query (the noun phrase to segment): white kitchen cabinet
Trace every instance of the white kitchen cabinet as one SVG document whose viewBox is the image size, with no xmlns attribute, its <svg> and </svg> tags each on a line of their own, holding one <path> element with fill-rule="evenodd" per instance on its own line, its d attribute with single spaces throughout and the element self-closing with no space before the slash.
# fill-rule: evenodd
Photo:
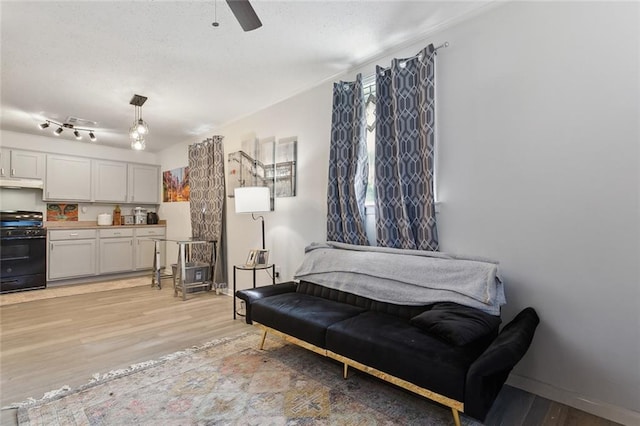
<svg viewBox="0 0 640 426">
<path fill-rule="evenodd" d="M 9 177 L 10 171 L 10 150 L 7 148 L 0 148 L 0 177 Z"/>
<path fill-rule="evenodd" d="M 99 230 L 99 273 L 102 274 L 120 272 L 129 272 L 133 270 L 134 260 L 133 237 L 133 228 L 109 229 Z"/>
<path fill-rule="evenodd" d="M 135 164 L 129 164 L 128 169 L 128 202 L 140 204 L 160 204 L 160 171 L 159 166 Z"/>
<path fill-rule="evenodd" d="M 54 230 L 49 231 L 48 264 L 48 280 L 55 280 L 96 275 L 96 260 L 97 256 L 96 243 L 96 230 Z"/>
<path fill-rule="evenodd" d="M 18 150 L 6 148 L 2 148 L 0 154 L 0 177 L 13 178 L 43 179 L 45 168 L 45 155 L 39 152 Z"/>
<path fill-rule="evenodd" d="M 135 270 L 149 269 L 153 269 L 153 260 L 155 253 L 155 243 L 153 238 L 164 238 L 166 233 L 166 228 L 153 227 L 155 228 L 136 228 L 134 241 L 135 251 Z M 165 267 L 165 244 L 164 242 L 159 245 L 160 249 L 160 266 Z"/>
<path fill-rule="evenodd" d="M 102 160 L 93 160 L 93 200 L 96 202 L 112 202 L 125 203 L 127 200 L 127 178 L 128 168 L 127 163 Z"/>
<path fill-rule="evenodd" d="M 88 158 L 47 154 L 46 157 L 46 175 L 43 200 L 80 201 L 91 201 L 92 197 L 92 184 L 91 175 L 92 177 L 91 159 Z"/>
</svg>

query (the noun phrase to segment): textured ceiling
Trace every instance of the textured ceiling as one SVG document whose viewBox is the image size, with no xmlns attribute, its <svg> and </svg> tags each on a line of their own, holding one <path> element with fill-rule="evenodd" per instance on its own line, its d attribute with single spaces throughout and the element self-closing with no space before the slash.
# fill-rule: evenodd
<svg viewBox="0 0 640 426">
<path fill-rule="evenodd" d="M 264 26 L 251 32 L 243 32 L 224 1 L 81 1 L 4 1 L 0 4 L 1 50 L 1 97 L 2 128 L 25 133 L 48 134 L 51 128 L 43 131 L 36 126 L 46 118 L 63 122 L 69 116 L 96 122 L 97 143 L 124 148 L 128 147 L 127 133 L 135 113 L 129 102 L 134 93 L 149 97 L 142 109 L 142 115 L 150 127 L 146 150 L 157 152 L 173 144 L 201 136 L 210 136 L 212 129 L 257 111 L 363 63 L 389 49 L 415 39 L 441 25 L 486 5 L 489 1 L 264 1 L 254 0 L 252 4 Z M 212 27 L 215 10 L 220 27 Z M 73 139 L 71 132 L 65 131 L 60 138 Z"/>
</svg>

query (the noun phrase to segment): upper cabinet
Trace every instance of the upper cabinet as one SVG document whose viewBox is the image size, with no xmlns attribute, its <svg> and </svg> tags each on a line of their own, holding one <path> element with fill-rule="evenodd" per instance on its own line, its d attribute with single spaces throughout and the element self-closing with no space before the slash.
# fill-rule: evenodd
<svg viewBox="0 0 640 426">
<path fill-rule="evenodd" d="M 0 179 L 40 179 L 43 183 L 43 201 L 56 201 L 134 204 L 160 204 L 160 165 L 137 164 L 124 162 L 31 151 L 2 147 L 0 151 Z"/>
<path fill-rule="evenodd" d="M 158 166 L 135 164 L 129 164 L 128 169 L 128 203 L 151 204 L 160 204 L 160 169 Z"/>
<path fill-rule="evenodd" d="M 20 178 L 43 179 L 45 167 L 45 155 L 39 152 L 18 150 L 2 148 L 0 154 L 0 177 L 7 178 Z"/>
<path fill-rule="evenodd" d="M 46 154 L 46 176 L 43 197 L 44 200 L 83 201 L 92 201 L 92 182 L 91 177 L 92 173 L 92 161 L 88 158 Z"/>
<path fill-rule="evenodd" d="M 93 200 L 96 202 L 112 202 L 127 203 L 127 179 L 128 167 L 127 163 L 101 160 L 94 160 L 93 165 Z"/>
</svg>

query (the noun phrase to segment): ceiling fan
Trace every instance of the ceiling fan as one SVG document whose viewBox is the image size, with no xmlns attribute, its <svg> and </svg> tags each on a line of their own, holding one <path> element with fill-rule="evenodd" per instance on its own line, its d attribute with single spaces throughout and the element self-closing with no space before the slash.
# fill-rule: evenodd
<svg viewBox="0 0 640 426">
<path fill-rule="evenodd" d="M 248 0 L 226 0 L 232 12 L 245 32 L 256 29 L 262 26 L 262 24 L 255 11 Z"/>
</svg>

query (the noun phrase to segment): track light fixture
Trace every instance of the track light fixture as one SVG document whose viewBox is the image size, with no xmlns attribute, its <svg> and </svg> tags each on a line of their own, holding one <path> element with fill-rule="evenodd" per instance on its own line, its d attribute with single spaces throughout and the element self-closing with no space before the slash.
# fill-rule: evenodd
<svg viewBox="0 0 640 426">
<path fill-rule="evenodd" d="M 149 128 L 146 122 L 142 119 L 141 108 L 148 98 L 140 95 L 134 94 L 130 102 L 130 104 L 134 106 L 134 115 L 135 115 L 133 124 L 129 130 L 129 133 L 131 141 L 131 148 L 135 150 L 144 150 L 146 146 L 145 137 L 149 132 Z"/>
<path fill-rule="evenodd" d="M 82 136 L 80 132 L 88 132 L 89 137 L 92 142 L 95 142 L 97 139 L 95 135 L 93 130 L 89 129 L 81 128 L 76 128 L 73 124 L 67 123 L 60 123 L 53 120 L 44 120 L 46 121 L 38 125 L 40 129 L 44 130 L 52 125 L 52 124 L 58 126 L 56 130 L 52 133 L 56 136 L 59 136 L 63 133 L 64 129 L 69 129 L 73 130 L 73 134 L 77 140 L 81 140 Z"/>
</svg>

